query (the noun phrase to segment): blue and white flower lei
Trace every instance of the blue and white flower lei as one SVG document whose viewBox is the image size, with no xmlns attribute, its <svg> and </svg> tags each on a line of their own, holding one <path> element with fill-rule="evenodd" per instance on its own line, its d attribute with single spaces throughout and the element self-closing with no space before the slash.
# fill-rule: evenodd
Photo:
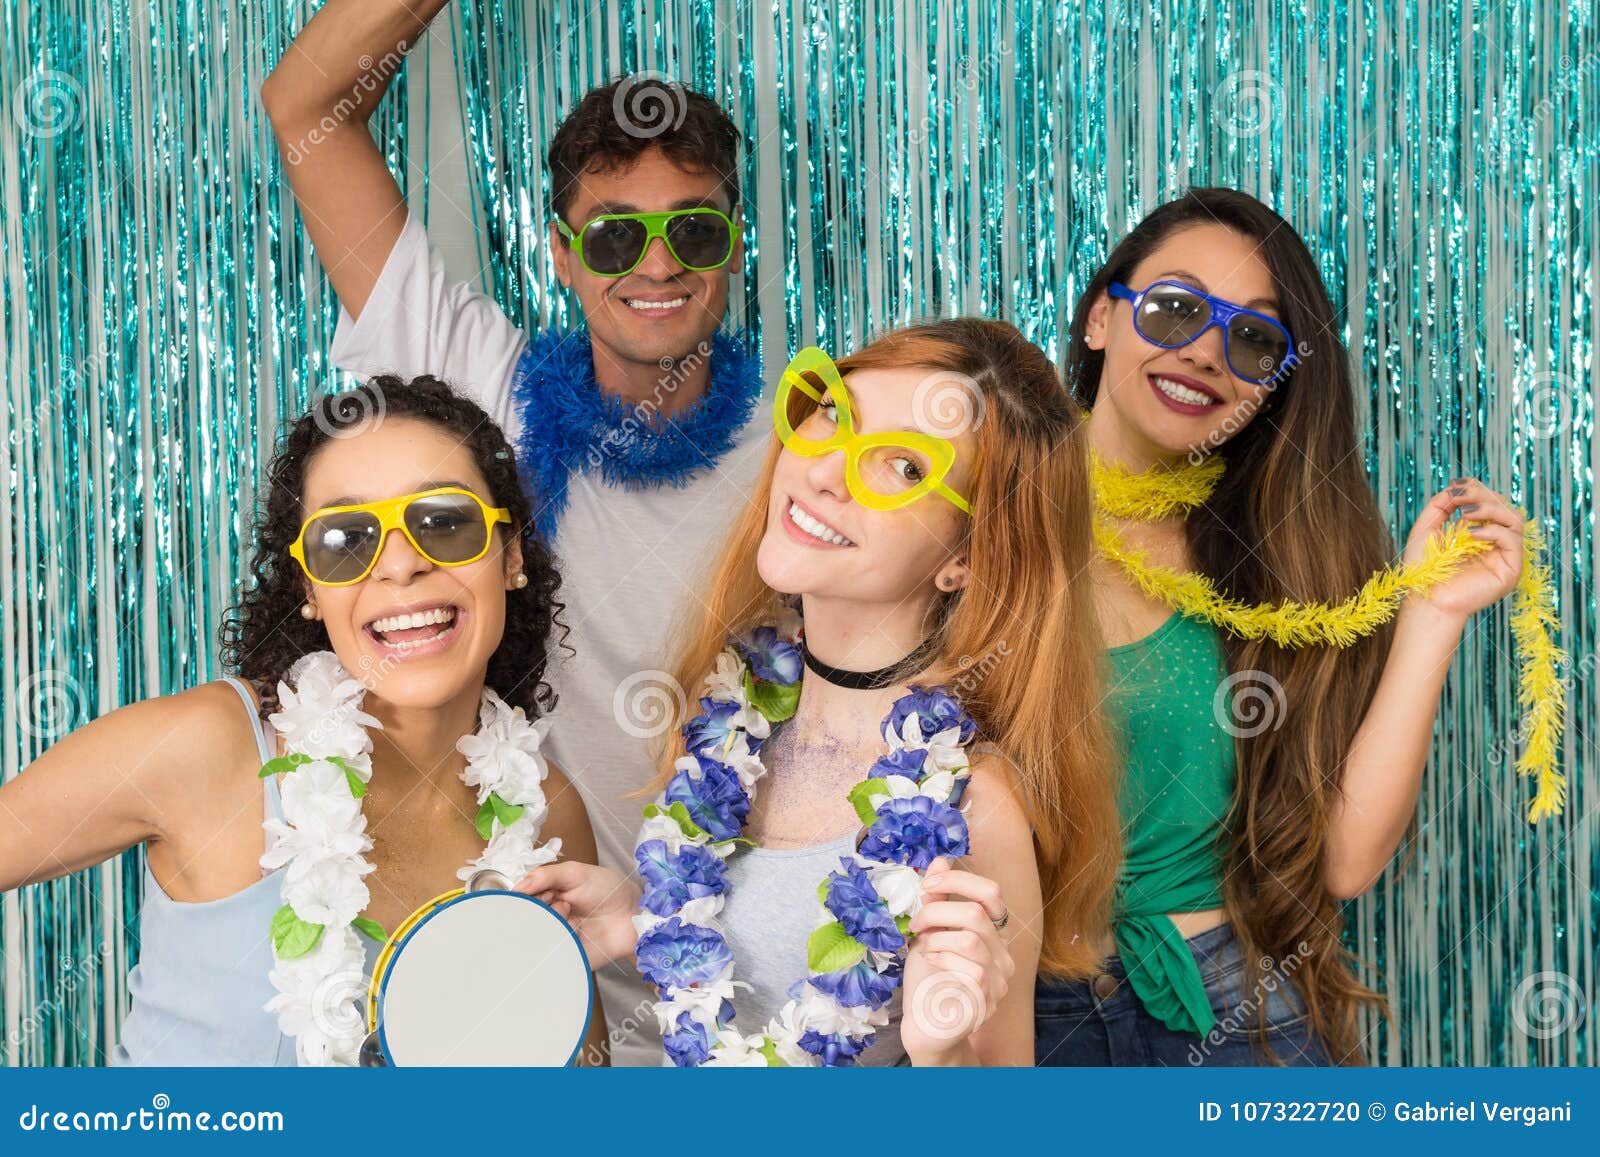
<svg viewBox="0 0 1600 1157">
<path fill-rule="evenodd" d="M 877 1028 L 889 1022 L 888 1003 L 900 984 L 910 919 L 922 905 L 922 874 L 936 857 L 966 855 L 969 831 L 958 805 L 971 774 L 965 750 L 977 727 L 944 689 L 916 687 L 894 704 L 882 727 L 889 750 L 848 794 L 867 831 L 857 848 L 819 886 L 819 920 L 808 942 L 808 976 L 789 990 L 792 998 L 761 1032 L 747 1035 L 733 1027 L 735 989 L 735 960 L 717 918 L 728 896 L 725 864 L 741 843 L 757 782 L 766 772 L 760 752 L 774 725 L 791 718 L 798 702 L 802 667 L 799 618 L 791 612 L 789 622 L 740 635 L 719 657 L 700 703 L 702 711 L 683 727 L 687 748 L 666 788 L 646 812 L 634 854 L 645 893 L 636 917 L 638 969 L 662 997 L 654 1005 L 667 1056 L 678 1066 L 851 1065 L 874 1041 Z"/>
</svg>

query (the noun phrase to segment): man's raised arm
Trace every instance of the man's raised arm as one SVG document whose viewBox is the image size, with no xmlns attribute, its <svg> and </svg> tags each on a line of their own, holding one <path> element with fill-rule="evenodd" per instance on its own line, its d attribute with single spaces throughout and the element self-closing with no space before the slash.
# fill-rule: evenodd
<svg viewBox="0 0 1600 1157">
<path fill-rule="evenodd" d="M 272 124 L 310 238 L 346 313 L 359 316 L 405 223 L 406 208 L 401 192 L 370 134 L 368 123 L 405 54 L 449 0 L 330 0 L 302 30 L 262 86 L 262 102 Z"/>
</svg>

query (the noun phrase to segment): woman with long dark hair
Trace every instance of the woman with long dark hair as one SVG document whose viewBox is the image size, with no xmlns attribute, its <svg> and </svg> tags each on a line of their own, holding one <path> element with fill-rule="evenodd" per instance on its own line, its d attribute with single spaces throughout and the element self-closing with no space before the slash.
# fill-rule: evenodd
<svg viewBox="0 0 1600 1157">
<path fill-rule="evenodd" d="M 1099 974 L 1085 982 L 1040 982 L 1037 1006 L 1041 1064 L 1361 1063 L 1358 1013 L 1382 1000 L 1358 979 L 1341 939 L 1341 902 L 1367 891 L 1388 864 L 1413 815 L 1442 683 L 1469 616 L 1510 593 L 1522 568 L 1522 515 L 1480 481 L 1460 477 L 1429 499 L 1404 545 L 1407 565 L 1432 566 L 1429 541 L 1450 529 L 1467 560 L 1402 595 L 1352 599 L 1394 558 L 1364 467 L 1350 370 L 1333 307 L 1311 254 L 1289 224 L 1251 196 L 1227 189 L 1197 189 L 1153 211 L 1117 246 L 1080 299 L 1070 328 L 1069 389 L 1087 411 L 1098 501 L 1096 600 L 1109 651 L 1108 707 L 1123 756 L 1124 864 L 1117 919 Z"/>
</svg>

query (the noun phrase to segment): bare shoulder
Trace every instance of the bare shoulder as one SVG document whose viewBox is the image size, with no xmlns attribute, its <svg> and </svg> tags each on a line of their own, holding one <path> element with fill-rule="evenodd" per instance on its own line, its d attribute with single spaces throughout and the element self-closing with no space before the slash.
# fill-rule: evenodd
<svg viewBox="0 0 1600 1157">
<path fill-rule="evenodd" d="M 991 830 L 1002 836 L 1018 836 L 1031 839 L 1031 825 L 1028 820 L 1018 772 L 1011 760 L 991 745 L 982 745 L 973 749 L 970 761 L 971 777 L 964 796 L 964 802 L 969 828 Z"/>
<path fill-rule="evenodd" d="M 996 883 L 1007 908 L 1020 917 L 1021 931 L 1012 934 L 1011 947 L 1021 960 L 1037 952 L 1038 916 L 1043 906 L 1040 877 L 1032 827 L 1016 767 L 1002 752 L 974 750 L 971 757 L 972 777 L 963 800 L 963 812 L 967 821 L 970 845 L 962 864 L 969 870 Z"/>
<path fill-rule="evenodd" d="M 218 681 L 126 706 L 90 725 L 100 732 L 93 739 L 112 765 L 120 767 L 124 776 L 158 802 L 166 803 L 179 796 L 230 795 L 261 790 L 253 778 L 240 775 L 241 770 L 260 763 L 251 719 L 238 693 L 227 683 Z"/>
<path fill-rule="evenodd" d="M 202 684 L 187 690 L 138 705 L 150 709 L 149 720 L 154 730 L 159 731 L 162 754 L 196 764 L 219 763 L 218 756 L 241 758 L 257 763 L 258 750 L 251 714 L 238 693 L 229 683 L 220 680 Z"/>
<path fill-rule="evenodd" d="M 566 774 L 551 761 L 543 786 L 549 811 L 543 834 L 545 838 L 558 837 L 562 839 L 563 858 L 589 863 L 597 863 L 597 849 L 586 806 L 579 791 Z"/>
<path fill-rule="evenodd" d="M 963 795 L 961 809 L 966 820 L 970 841 L 970 852 L 965 859 L 969 867 L 980 874 L 1000 878 L 1021 870 L 1036 872 L 1036 856 L 1031 825 L 1015 767 L 1002 753 L 991 751 L 974 751 L 971 758 L 971 778 Z"/>
<path fill-rule="evenodd" d="M 193 768 L 195 775 L 223 760 L 255 751 L 254 735 L 247 712 L 237 692 L 224 682 L 213 682 L 180 692 L 135 702 L 103 715 L 64 738 L 47 753 L 71 759 L 92 753 L 103 762 L 122 770 L 125 775 L 146 776 L 163 767 L 174 771 Z"/>
</svg>

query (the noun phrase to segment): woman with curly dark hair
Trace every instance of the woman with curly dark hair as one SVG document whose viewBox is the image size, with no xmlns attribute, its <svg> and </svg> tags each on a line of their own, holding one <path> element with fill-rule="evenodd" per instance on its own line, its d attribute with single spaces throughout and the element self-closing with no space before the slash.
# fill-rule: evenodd
<svg viewBox="0 0 1600 1157">
<path fill-rule="evenodd" d="M 322 400 L 293 424 L 266 474 L 247 591 L 225 617 L 220 639 L 231 678 L 119 709 L 64 738 L 0 792 L 0 891 L 82 870 L 141 843 L 147 847 L 140 961 L 128 979 L 133 1004 L 113 1059 L 122 1064 L 353 1064 L 366 1031 L 360 1005 L 372 959 L 386 933 L 427 900 L 484 871 L 512 880 L 560 855 L 593 862 L 594 841 L 584 804 L 539 750 L 555 699 L 544 677 L 558 611 L 559 576 L 519 485 L 513 450 L 483 410 L 436 379 L 377 377 L 358 389 Z"/>
</svg>

